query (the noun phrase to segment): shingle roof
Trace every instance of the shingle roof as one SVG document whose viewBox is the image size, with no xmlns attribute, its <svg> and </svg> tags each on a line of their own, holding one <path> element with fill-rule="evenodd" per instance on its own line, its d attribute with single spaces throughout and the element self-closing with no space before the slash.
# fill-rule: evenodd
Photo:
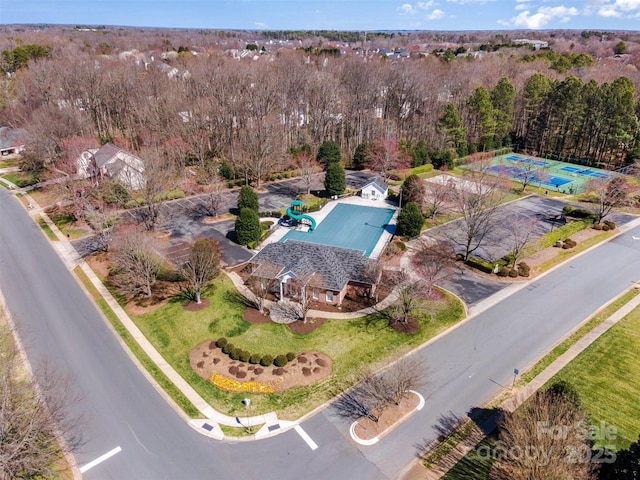
<svg viewBox="0 0 640 480">
<path fill-rule="evenodd" d="M 374 178 L 367 182 L 362 188 L 363 189 L 369 186 L 373 186 L 382 193 L 383 193 L 387 192 L 388 188 L 388 184 L 385 182 L 379 177 L 374 177 Z"/>
<path fill-rule="evenodd" d="M 103 166 L 116 156 L 121 149 L 110 143 L 107 143 L 100 148 L 94 155 L 94 157 L 96 164 L 99 168 Z"/>
<path fill-rule="evenodd" d="M 315 244 L 291 240 L 281 243 L 272 243 L 266 246 L 252 258 L 249 262 L 261 265 L 252 274 L 269 278 L 275 278 L 286 273 L 291 272 L 298 277 L 313 276 L 310 281 L 312 285 L 336 291 L 340 291 L 350 281 L 365 283 L 373 283 L 366 277 L 367 267 L 373 261 L 364 256 L 363 251 Z M 275 274 L 273 266 L 277 266 L 281 269 Z"/>
<path fill-rule="evenodd" d="M 4 150 L 13 148 L 21 146 L 25 144 L 27 140 L 28 133 L 25 129 L 21 128 L 16 129 L 8 127 L 0 127 L 0 149 Z"/>
</svg>

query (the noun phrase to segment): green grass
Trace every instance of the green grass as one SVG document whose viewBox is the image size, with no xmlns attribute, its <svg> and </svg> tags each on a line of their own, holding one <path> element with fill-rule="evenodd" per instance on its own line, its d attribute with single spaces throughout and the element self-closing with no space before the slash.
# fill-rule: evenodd
<svg viewBox="0 0 640 480">
<path fill-rule="evenodd" d="M 530 369 L 520 377 L 517 384 L 521 386 L 528 383 L 559 357 L 588 333 L 603 322 L 639 294 L 640 290 L 633 288 L 628 291 L 606 307 L 598 312 L 574 333 L 569 337 L 554 348 Z"/>
<path fill-rule="evenodd" d="M 421 331 L 411 337 L 391 330 L 383 316 L 379 315 L 355 320 L 332 320 L 307 335 L 295 335 L 287 326 L 273 323 L 251 324 L 243 320 L 244 305 L 236 300 L 237 292 L 229 279 L 225 276 L 220 278 L 204 292 L 203 297 L 210 300 L 210 308 L 197 312 L 186 312 L 182 307 L 182 299 L 176 298 L 154 311 L 141 316 L 130 315 L 139 328 L 170 364 L 215 408 L 230 415 L 242 414 L 244 408 L 240 402 L 247 394 L 227 392 L 219 389 L 197 375 L 189 365 L 189 351 L 204 341 L 225 337 L 237 347 L 256 353 L 273 355 L 312 350 L 324 353 L 333 359 L 333 376 L 312 386 L 292 388 L 279 394 L 255 395 L 251 399 L 257 415 L 277 409 L 281 418 L 294 419 L 325 402 L 337 386 L 341 386 L 351 372 L 368 367 L 380 367 L 458 322 L 465 314 L 462 306 L 453 296 L 432 304 L 426 318 L 421 319 Z"/>
<path fill-rule="evenodd" d="M 44 219 L 40 217 L 38 217 L 38 224 L 46 234 L 48 238 L 52 241 L 57 241 L 58 239 L 54 232 L 51 229 Z"/>
<path fill-rule="evenodd" d="M 80 267 L 75 267 L 74 272 L 88 291 L 118 334 L 138 360 L 160 386 L 188 416 L 195 418 L 202 417 L 198 410 L 168 378 L 164 374 L 159 368 L 148 356 L 131 335 L 121 322 L 118 317 L 109 306 L 105 299 L 101 295 Z"/>
<path fill-rule="evenodd" d="M 482 441 L 455 465 L 447 474 L 443 476 L 443 480 L 472 480 L 485 479 L 489 478 L 489 474 L 494 461 L 493 457 L 487 453 L 496 451 L 492 447 L 494 440 L 494 436 L 488 436 Z"/>
<path fill-rule="evenodd" d="M 31 173 L 25 172 L 12 172 L 4 175 L 3 174 L 3 178 L 14 184 L 20 188 L 26 187 L 34 184 L 38 183 L 38 179 L 37 175 Z"/>
<path fill-rule="evenodd" d="M 637 398 L 640 387 L 640 358 L 637 353 L 640 349 L 640 308 L 639 306 L 585 350 L 549 381 L 549 385 L 560 380 L 564 380 L 573 385 L 578 392 L 593 425 L 600 425 L 601 421 L 618 429 L 616 439 L 595 439 L 596 445 L 613 445 L 617 450 L 629 448 L 630 443 L 635 441 L 640 433 L 640 403 Z"/>
</svg>

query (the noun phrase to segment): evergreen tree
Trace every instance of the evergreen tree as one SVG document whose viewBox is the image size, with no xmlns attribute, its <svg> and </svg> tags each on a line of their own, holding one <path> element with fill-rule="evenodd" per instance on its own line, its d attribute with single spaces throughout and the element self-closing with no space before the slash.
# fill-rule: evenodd
<svg viewBox="0 0 640 480">
<path fill-rule="evenodd" d="M 317 159 L 320 163 L 327 165 L 327 166 L 332 163 L 339 163 L 341 160 L 341 156 L 340 147 L 337 142 L 331 141 L 324 141 L 320 147 L 318 152 Z"/>
<path fill-rule="evenodd" d="M 355 150 L 352 161 L 354 168 L 359 170 L 365 168 L 367 162 L 368 154 L 368 150 L 371 146 L 367 143 L 363 142 L 358 145 Z"/>
<path fill-rule="evenodd" d="M 346 188 L 346 179 L 345 170 L 339 162 L 328 163 L 325 175 L 324 186 L 327 193 L 330 196 L 342 194 Z"/>
<path fill-rule="evenodd" d="M 397 234 L 413 238 L 418 236 L 420 233 L 424 222 L 424 218 L 417 203 L 413 202 L 408 202 L 402 209 L 398 217 L 396 231 Z"/>
<path fill-rule="evenodd" d="M 445 135 L 448 147 L 453 150 L 459 155 L 463 155 L 466 154 L 466 140 L 467 130 L 463 126 L 462 118 L 456 107 L 453 103 L 448 103 L 443 113 L 438 122 L 438 131 Z"/>
<path fill-rule="evenodd" d="M 503 140 L 509 133 L 512 129 L 513 125 L 515 99 L 516 97 L 516 88 L 506 77 L 502 77 L 491 92 L 491 100 L 494 110 L 495 124 L 495 135 L 498 140 Z"/>
<path fill-rule="evenodd" d="M 472 117 L 473 127 L 474 139 L 478 144 L 478 150 L 484 150 L 492 148 L 493 144 L 493 140 L 495 135 L 496 125 L 494 110 L 490 95 L 487 89 L 483 87 L 478 87 L 473 93 L 468 101 L 468 107 Z"/>
<path fill-rule="evenodd" d="M 246 185 L 241 187 L 238 198 L 238 202 L 237 206 L 240 211 L 245 208 L 250 209 L 257 213 L 259 212 L 259 205 L 258 196 L 254 189 Z"/>
<path fill-rule="evenodd" d="M 249 208 L 243 208 L 240 212 L 239 216 L 236 219 L 235 226 L 235 230 L 238 243 L 242 245 L 246 245 L 252 242 L 259 240 L 261 236 L 260 220 L 257 213 L 253 210 Z"/>
<path fill-rule="evenodd" d="M 430 159 L 429 150 L 428 146 L 425 140 L 419 140 L 411 150 L 412 163 L 412 167 L 422 166 L 430 163 Z"/>
</svg>

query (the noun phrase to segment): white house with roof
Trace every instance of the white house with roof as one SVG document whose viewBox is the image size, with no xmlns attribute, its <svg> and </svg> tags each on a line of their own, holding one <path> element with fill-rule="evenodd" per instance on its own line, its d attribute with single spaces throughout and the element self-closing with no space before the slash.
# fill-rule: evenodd
<svg viewBox="0 0 640 480">
<path fill-rule="evenodd" d="M 379 200 L 383 200 L 387 198 L 388 194 L 388 184 L 379 177 L 375 177 L 369 181 L 362 187 L 361 192 L 361 197 L 364 199 Z"/>
<path fill-rule="evenodd" d="M 76 162 L 78 176 L 81 178 L 92 178 L 97 180 L 105 177 L 119 180 L 124 185 L 133 190 L 138 190 L 144 187 L 145 183 L 144 166 L 144 161 L 135 155 L 124 150 L 108 142 L 99 149 L 88 149 L 81 153 Z"/>
<path fill-rule="evenodd" d="M 0 127 L 0 154 L 3 156 L 19 153 L 24 150 L 28 135 L 27 131 L 25 129 L 21 128 Z"/>
</svg>

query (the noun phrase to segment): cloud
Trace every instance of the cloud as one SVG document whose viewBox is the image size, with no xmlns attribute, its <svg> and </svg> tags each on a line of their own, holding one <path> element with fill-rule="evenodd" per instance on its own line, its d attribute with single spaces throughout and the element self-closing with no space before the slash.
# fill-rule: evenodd
<svg viewBox="0 0 640 480">
<path fill-rule="evenodd" d="M 427 17 L 428 20 L 436 20 L 442 18 L 445 14 L 445 12 L 439 9 L 434 9 Z"/>
<path fill-rule="evenodd" d="M 640 14 L 640 0 L 616 0 L 612 3 L 608 1 L 600 3 L 600 7 L 598 10 L 598 15 L 608 18 L 612 17 L 617 18 L 637 18 Z"/>
<path fill-rule="evenodd" d="M 260 29 L 264 29 L 268 27 L 269 26 L 265 23 L 261 22 L 254 22 L 255 27 L 256 27 Z"/>
<path fill-rule="evenodd" d="M 429 0 L 431 1 L 423 2 L 418 2 L 417 5 L 421 10 L 427 10 L 432 7 L 435 3 L 434 0 Z"/>
<path fill-rule="evenodd" d="M 446 0 L 447 3 L 469 4 L 484 4 L 495 1 L 496 0 Z"/>
<path fill-rule="evenodd" d="M 569 21 L 571 17 L 578 15 L 579 11 L 573 7 L 557 6 L 555 7 L 540 7 L 536 13 L 532 14 L 530 10 L 526 10 L 522 12 L 515 17 L 511 18 L 509 22 L 499 21 L 501 25 L 530 29 L 541 29 L 545 27 L 551 22 L 555 20 L 563 23 Z"/>
<path fill-rule="evenodd" d="M 515 10 L 518 11 L 525 10 L 531 7 L 530 6 L 530 5 L 525 3 L 521 3 L 521 4 L 516 5 Z"/>
<path fill-rule="evenodd" d="M 399 7 L 400 10 L 407 14 L 412 15 L 417 13 L 417 11 L 411 4 L 405 3 Z"/>
</svg>

